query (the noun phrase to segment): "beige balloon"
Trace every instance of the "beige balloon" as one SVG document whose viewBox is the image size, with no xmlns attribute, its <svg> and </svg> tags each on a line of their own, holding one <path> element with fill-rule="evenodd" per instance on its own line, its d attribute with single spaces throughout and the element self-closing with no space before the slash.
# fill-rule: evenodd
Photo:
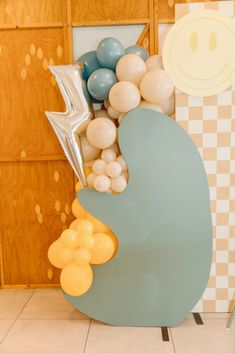
<svg viewBox="0 0 235 353">
<path fill-rule="evenodd" d="M 95 177 L 94 182 L 93 184 L 95 189 L 100 192 L 106 192 L 110 187 L 110 180 L 108 176 L 104 175 L 97 175 L 99 176 Z"/>
<path fill-rule="evenodd" d="M 172 95 L 166 100 L 161 102 L 160 105 L 163 111 L 166 115 L 171 116 L 174 114 L 175 110 L 175 96 L 173 92 Z"/>
<path fill-rule="evenodd" d="M 69 229 L 75 230 L 76 232 L 76 228 L 78 225 L 83 219 L 84 218 L 80 218 L 76 219 L 70 224 Z"/>
<path fill-rule="evenodd" d="M 120 155 L 118 156 L 116 161 L 121 165 L 122 171 L 127 171 L 128 167 L 127 169 L 127 165 L 125 161 L 125 160 L 122 155 Z"/>
<path fill-rule="evenodd" d="M 159 105 L 152 103 L 142 100 L 139 106 L 139 107 L 146 108 L 157 111 L 163 113 L 163 111 L 160 105 Z"/>
<path fill-rule="evenodd" d="M 101 159 L 96 159 L 98 160 L 95 160 L 92 166 L 92 169 L 94 173 L 97 177 L 97 175 L 105 174 L 106 164 L 106 162 L 105 161 Z"/>
<path fill-rule="evenodd" d="M 145 62 L 147 69 L 147 71 L 150 71 L 159 69 L 163 69 L 163 64 L 161 55 L 152 55 L 154 56 L 150 56 Z"/>
<path fill-rule="evenodd" d="M 100 149 L 98 149 L 91 145 L 88 140 L 87 137 L 83 136 L 81 136 L 81 146 L 83 158 L 85 162 L 88 162 L 93 160 L 98 157 L 99 153 L 100 153 Z"/>
<path fill-rule="evenodd" d="M 117 119 L 120 113 L 120 112 L 117 111 L 110 105 L 107 110 L 108 116 L 113 119 Z"/>
<path fill-rule="evenodd" d="M 68 294 L 72 296 L 78 296 L 83 294 L 88 291 L 92 284 L 93 279 L 93 275 L 91 267 L 89 264 L 83 265 L 79 265 L 74 262 L 72 262 L 66 265 L 65 265 L 61 272 L 60 279 L 61 286 L 64 291 Z"/>
<path fill-rule="evenodd" d="M 118 193 L 120 193 L 124 191 L 127 186 L 127 181 L 123 175 L 121 175 L 119 176 L 111 179 L 111 181 L 110 186 L 112 190 Z"/>
<path fill-rule="evenodd" d="M 117 177 L 121 174 L 122 170 L 121 166 L 118 162 L 114 161 L 112 161 L 108 163 L 106 167 L 106 173 L 109 177 L 113 178 Z"/>
<path fill-rule="evenodd" d="M 58 258 L 65 264 L 66 264 L 72 261 L 73 259 L 73 255 L 75 250 L 71 248 L 66 247 L 62 247 L 59 251 L 58 254 Z"/>
<path fill-rule="evenodd" d="M 109 147 L 115 142 L 117 134 L 116 127 L 114 123 L 109 119 L 100 117 L 91 121 L 87 128 L 87 137 L 90 144 L 95 147 L 100 149 L 104 149 Z"/>
<path fill-rule="evenodd" d="M 173 87 L 173 82 L 169 74 L 164 71 L 165 70 L 155 70 L 147 72 L 144 76 L 140 83 L 140 91 L 142 96 L 145 100 L 156 104 L 160 103 L 165 100 L 168 99 L 173 92 L 174 86 Z"/>
<path fill-rule="evenodd" d="M 94 179 L 96 175 L 93 173 L 91 173 L 87 175 L 87 182 L 89 187 L 92 187 L 93 185 Z"/>
<path fill-rule="evenodd" d="M 118 118 L 118 122 L 120 125 L 122 121 L 126 114 L 125 113 L 121 113 Z"/>
<path fill-rule="evenodd" d="M 114 150 L 110 148 L 108 149 L 106 149 L 102 151 L 101 155 L 101 159 L 105 161 L 107 163 L 111 162 L 112 161 L 116 160 L 116 154 Z"/>
<path fill-rule="evenodd" d="M 140 98 L 140 93 L 136 85 L 131 82 L 125 81 L 120 81 L 113 85 L 109 93 L 109 99 L 110 103 L 114 109 L 122 113 L 125 113 L 135 108 L 139 105 L 141 97 Z"/>
<path fill-rule="evenodd" d="M 122 57 L 118 62 L 116 68 L 116 74 L 119 81 L 128 81 L 133 83 L 137 86 L 138 86 L 143 76 L 146 72 L 147 68 L 145 63 L 141 57 L 135 54 L 127 54 Z"/>
<path fill-rule="evenodd" d="M 100 109 L 102 110 L 98 110 L 94 111 L 94 114 L 95 118 L 103 117 L 107 117 L 108 119 L 108 115 L 106 110 L 104 109 Z"/>
</svg>

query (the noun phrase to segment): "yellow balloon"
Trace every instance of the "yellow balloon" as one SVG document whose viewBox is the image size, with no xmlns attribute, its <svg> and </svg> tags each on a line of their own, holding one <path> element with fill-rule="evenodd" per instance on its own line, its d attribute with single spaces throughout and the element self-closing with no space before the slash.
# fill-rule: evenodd
<svg viewBox="0 0 235 353">
<path fill-rule="evenodd" d="M 75 199 L 72 204 L 72 211 L 73 215 L 77 218 L 86 218 L 86 211 L 79 203 L 77 199 Z"/>
<path fill-rule="evenodd" d="M 60 282 L 63 290 L 68 294 L 72 296 L 79 296 L 83 294 L 88 291 L 88 290 L 91 286 L 93 278 L 93 275 L 91 267 L 89 264 L 83 265 L 78 265 L 74 262 L 73 262 L 64 266 L 64 267 L 61 272 L 60 278 Z"/>
<path fill-rule="evenodd" d="M 77 192 L 82 189 L 82 187 L 78 181 L 75 186 L 75 188 L 76 192 Z"/>
<path fill-rule="evenodd" d="M 80 221 L 76 228 L 76 232 L 77 232 L 79 236 L 84 235 L 89 235 L 93 234 L 94 230 L 94 228 L 93 223 L 89 220 L 85 220 L 87 219 Z"/>
<path fill-rule="evenodd" d="M 96 233 L 92 236 L 94 236 L 95 242 L 94 246 L 90 249 L 91 257 L 90 263 L 93 264 L 102 264 L 110 260 L 114 253 L 115 248 L 114 243 L 110 236 L 104 233 Z"/>
<path fill-rule="evenodd" d="M 71 248 L 78 247 L 78 235 L 76 231 L 71 229 L 67 229 L 63 231 L 61 235 L 61 240 L 64 246 Z"/>
<path fill-rule="evenodd" d="M 94 232 L 99 233 L 107 233 L 109 230 L 108 226 L 103 223 L 99 220 L 94 217 L 94 216 L 87 212 L 86 214 L 86 218 L 92 222 L 94 227 Z"/>
<path fill-rule="evenodd" d="M 61 261 L 62 263 L 63 261 L 64 265 L 72 261 L 73 260 L 74 250 L 73 248 L 63 247 L 58 251 L 58 257 Z"/>
<path fill-rule="evenodd" d="M 74 262 L 79 265 L 84 265 L 89 263 L 91 258 L 91 256 L 90 251 L 85 249 L 80 248 L 76 250 L 75 251 L 73 257 Z"/>
<path fill-rule="evenodd" d="M 94 246 L 95 242 L 94 236 L 91 234 L 81 234 L 78 238 L 78 246 L 83 249 L 89 250 Z"/>
<path fill-rule="evenodd" d="M 112 240 L 114 244 L 114 251 L 113 256 L 117 253 L 118 247 L 118 242 L 117 238 L 114 233 L 110 230 L 107 234 Z"/>
<path fill-rule="evenodd" d="M 60 239 L 55 240 L 50 246 L 48 250 L 48 258 L 51 264 L 56 267 L 62 269 L 64 265 L 63 261 L 61 261 L 58 257 L 58 253 L 63 246 L 63 244 Z"/>
<path fill-rule="evenodd" d="M 83 218 L 78 218 L 76 219 L 70 224 L 69 229 L 75 230 L 76 232 L 76 228 L 80 222 L 84 220 Z"/>
</svg>

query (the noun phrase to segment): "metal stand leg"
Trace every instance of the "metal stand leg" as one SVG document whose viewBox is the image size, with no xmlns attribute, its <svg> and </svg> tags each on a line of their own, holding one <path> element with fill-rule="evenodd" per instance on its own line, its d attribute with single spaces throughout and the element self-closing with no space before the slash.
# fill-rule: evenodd
<svg viewBox="0 0 235 353">
<path fill-rule="evenodd" d="M 232 322 L 235 317 L 235 305 L 232 311 L 226 326 L 227 331 L 228 330 L 230 330 L 232 323 Z"/>
</svg>

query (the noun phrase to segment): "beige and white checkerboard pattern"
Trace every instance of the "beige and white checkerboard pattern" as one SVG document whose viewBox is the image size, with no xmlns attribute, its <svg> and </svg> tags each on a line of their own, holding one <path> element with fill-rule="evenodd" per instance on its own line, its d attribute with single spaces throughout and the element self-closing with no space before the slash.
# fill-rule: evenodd
<svg viewBox="0 0 235 353">
<path fill-rule="evenodd" d="M 210 192 L 211 206 L 213 226 L 213 260 L 209 282 L 207 287 L 201 299 L 193 310 L 195 311 L 214 312 L 225 312 L 230 311 L 235 300 L 235 82 L 231 87 L 215 96 L 200 98 L 202 97 L 193 97 L 176 90 L 176 121 L 187 131 L 198 148 L 202 158 L 208 177 Z M 205 9 L 212 9 L 220 11 L 232 17 L 235 17 L 235 1 L 220 1 L 222 2 L 196 3 L 181 4 L 176 6 L 176 20 L 189 12 L 198 11 Z"/>
</svg>

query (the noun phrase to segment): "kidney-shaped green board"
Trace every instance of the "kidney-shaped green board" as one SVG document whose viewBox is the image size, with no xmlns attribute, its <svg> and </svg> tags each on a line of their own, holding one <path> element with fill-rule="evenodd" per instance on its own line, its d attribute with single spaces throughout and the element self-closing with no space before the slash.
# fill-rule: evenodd
<svg viewBox="0 0 235 353">
<path fill-rule="evenodd" d="M 128 326 L 174 326 L 184 319 L 202 295 L 207 283 L 211 264 L 212 244 L 212 229 L 207 178 L 199 153 L 189 137 L 174 121 L 160 113 L 146 109 L 137 109 L 127 114 L 119 129 L 119 144 L 129 169 L 129 185 L 123 193 L 115 195 L 88 190 L 81 190 L 78 196 L 81 203 L 88 211 L 108 225 L 117 236 L 119 243 L 119 248 L 115 257 L 106 264 L 93 266 L 94 280 L 92 287 L 87 293 L 79 297 L 65 296 L 74 306 L 91 317 L 109 324 Z"/>
</svg>

